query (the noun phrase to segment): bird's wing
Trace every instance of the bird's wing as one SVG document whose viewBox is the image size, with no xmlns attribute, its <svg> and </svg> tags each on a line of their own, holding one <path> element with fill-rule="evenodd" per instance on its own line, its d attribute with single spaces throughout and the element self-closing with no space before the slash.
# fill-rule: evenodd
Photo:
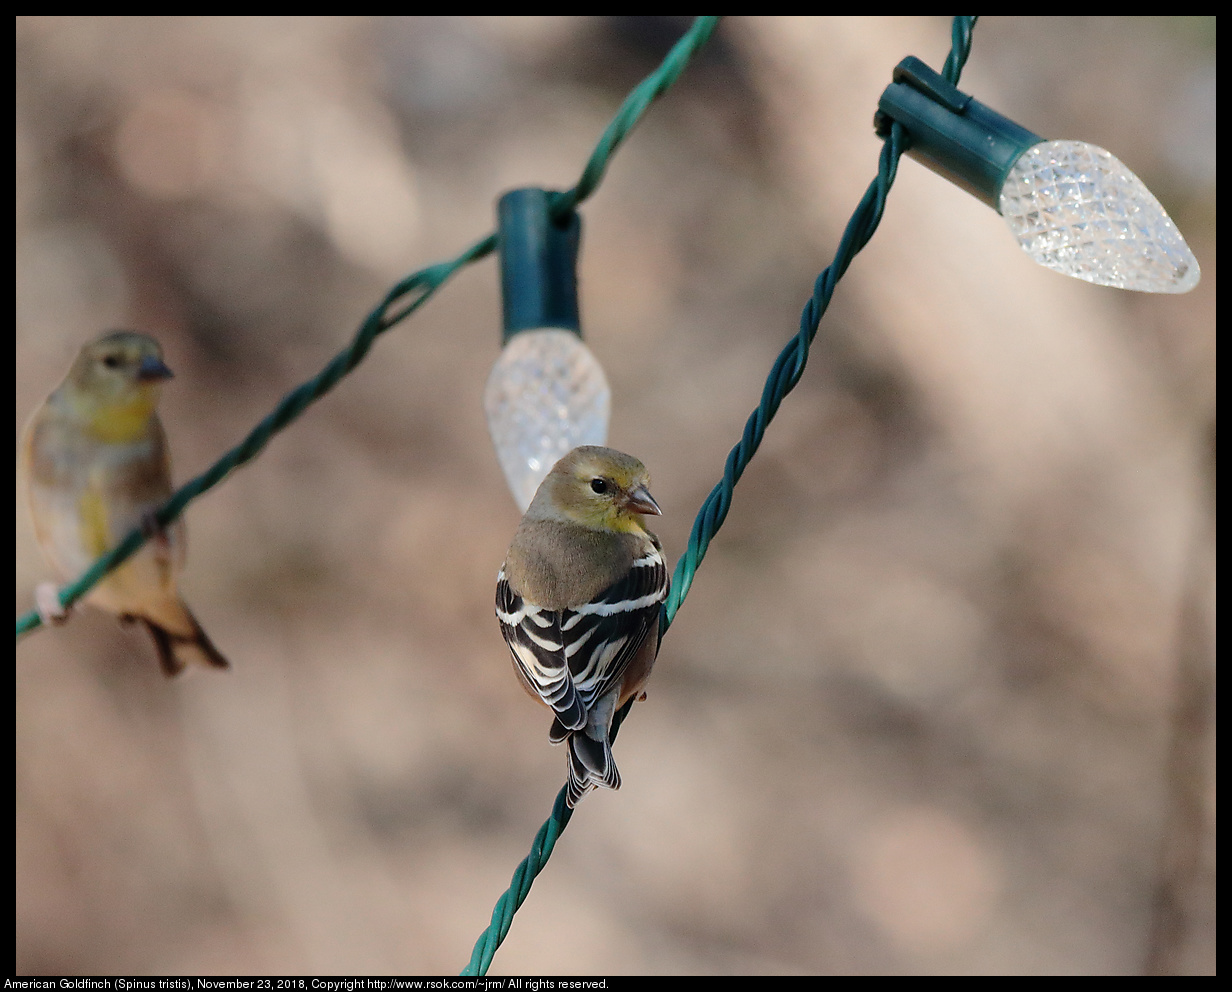
<svg viewBox="0 0 1232 992">
<path fill-rule="evenodd" d="M 624 576 L 589 603 L 560 612 L 560 630 L 571 679 L 586 711 L 612 689 L 619 686 L 629 665 L 648 637 L 656 637 L 662 604 L 668 595 L 669 579 L 661 549 L 656 541 L 632 566 Z"/>
<path fill-rule="evenodd" d="M 569 730 L 579 730 L 586 722 L 586 710 L 578 696 L 566 662 L 566 644 L 561 628 L 562 613 L 542 608 L 526 602 L 510 585 L 502 568 L 498 576 L 496 595 L 496 611 L 503 635 L 510 649 L 516 670 L 529 691 L 553 709 L 561 723 Z"/>
</svg>

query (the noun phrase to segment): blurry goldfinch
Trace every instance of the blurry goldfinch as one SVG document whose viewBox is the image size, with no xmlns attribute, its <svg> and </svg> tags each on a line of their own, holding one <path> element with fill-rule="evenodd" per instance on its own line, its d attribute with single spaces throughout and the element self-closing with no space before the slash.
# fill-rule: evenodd
<svg viewBox="0 0 1232 992">
<path fill-rule="evenodd" d="M 167 443 L 156 409 L 162 381 L 172 376 L 155 339 L 132 332 L 114 332 L 83 346 L 64 380 L 30 419 L 22 439 L 22 467 L 36 536 L 42 552 L 62 582 L 77 578 L 93 561 L 137 527 L 152 527 L 153 514 L 172 493 Z M 152 635 L 163 671 L 169 676 L 179 674 L 190 659 L 219 668 L 229 667 L 177 594 L 176 578 L 185 557 L 183 523 L 177 520 L 167 531 L 155 533 L 140 550 L 86 593 L 85 601 L 119 616 L 124 622 L 140 621 Z M 44 619 L 63 619 L 54 586 L 40 586 L 37 597 Z"/>
<path fill-rule="evenodd" d="M 660 609 L 668 593 L 669 580 L 660 541 L 642 525 L 644 515 L 662 513 L 648 490 L 649 475 L 639 460 L 609 448 L 582 445 L 561 459 L 545 478 L 520 523 L 497 581 L 496 612 L 516 669 L 527 692 L 556 712 L 548 737 L 553 744 L 568 741 L 568 805 L 573 808 L 594 786 L 619 789 L 621 780 L 611 752 L 610 730 L 615 712 L 642 689 L 657 655 Z"/>
</svg>

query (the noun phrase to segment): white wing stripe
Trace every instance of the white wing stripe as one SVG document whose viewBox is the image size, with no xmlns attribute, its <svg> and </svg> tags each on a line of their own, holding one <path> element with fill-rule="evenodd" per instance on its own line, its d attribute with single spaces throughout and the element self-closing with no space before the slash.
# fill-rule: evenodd
<svg viewBox="0 0 1232 992">
<path fill-rule="evenodd" d="M 574 608 L 574 612 L 581 615 L 611 616 L 618 613 L 640 610 L 662 602 L 664 598 L 665 588 L 661 586 L 653 592 L 633 600 L 625 600 L 615 603 L 590 603 Z"/>
<path fill-rule="evenodd" d="M 571 658 L 588 642 L 598 629 L 596 626 L 590 626 L 579 638 L 565 646 L 564 650 L 566 658 Z"/>
<path fill-rule="evenodd" d="M 524 627 L 520 631 L 525 637 L 529 641 L 550 653 L 555 653 L 560 651 L 562 647 L 561 642 L 553 638 L 543 637 Z"/>
<path fill-rule="evenodd" d="M 525 669 L 532 677 L 535 682 L 544 686 L 549 686 L 563 681 L 565 673 L 564 669 L 549 670 L 538 664 L 534 656 L 519 646 L 514 649 L 520 660 L 524 663 Z"/>
<path fill-rule="evenodd" d="M 622 636 L 604 644 L 601 650 L 592 654 L 583 670 L 573 676 L 575 686 L 584 694 L 586 689 L 591 687 L 597 675 L 601 677 L 607 674 L 612 660 L 624 646 L 628 640 L 628 636 Z"/>
</svg>

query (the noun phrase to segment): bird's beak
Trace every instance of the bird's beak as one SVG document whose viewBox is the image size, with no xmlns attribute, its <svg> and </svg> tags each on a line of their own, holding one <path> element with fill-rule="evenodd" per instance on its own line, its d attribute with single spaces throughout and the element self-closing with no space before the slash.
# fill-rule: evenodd
<svg viewBox="0 0 1232 992">
<path fill-rule="evenodd" d="M 174 374 L 170 369 L 160 358 L 153 356 L 146 356 L 142 360 L 137 373 L 138 380 L 142 382 L 153 382 L 172 378 Z"/>
<path fill-rule="evenodd" d="M 655 515 L 661 515 L 661 509 L 646 487 L 642 485 L 629 493 L 625 501 L 625 507 L 629 510 L 637 513 Z"/>
</svg>

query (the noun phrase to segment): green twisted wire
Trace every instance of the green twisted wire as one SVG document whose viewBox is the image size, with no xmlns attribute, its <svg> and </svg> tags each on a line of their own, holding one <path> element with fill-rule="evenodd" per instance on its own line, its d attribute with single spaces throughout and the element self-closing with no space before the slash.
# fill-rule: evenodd
<svg viewBox="0 0 1232 992">
<path fill-rule="evenodd" d="M 737 482 L 758 448 L 767 427 L 786 395 L 795 387 L 803 373 L 811 345 L 838 282 L 858 252 L 866 245 L 881 221 L 886 197 L 895 177 L 898 160 L 909 145 L 909 138 L 896 122 L 882 148 L 878 174 L 868 188 L 846 228 L 832 263 L 816 279 L 813 293 L 801 315 L 800 330 L 777 357 L 765 385 L 759 405 L 748 418 L 741 440 L 729 453 L 723 477 L 704 502 L 696 518 L 685 553 L 677 563 L 670 593 L 661 617 L 660 640 L 671 625 L 713 537 L 726 518 Z M 952 47 L 942 71 L 949 82 L 956 84 L 970 53 L 972 31 L 977 17 L 956 17 L 952 21 Z"/>
<path fill-rule="evenodd" d="M 951 28 L 952 45 L 942 69 L 943 76 L 952 84 L 957 84 L 970 54 L 973 30 L 979 16 L 960 16 L 953 17 Z"/>
<path fill-rule="evenodd" d="M 235 447 L 222 456 L 213 466 L 181 487 L 154 515 L 159 526 L 165 527 L 180 516 L 190 502 L 221 482 L 232 471 L 256 457 L 270 440 L 356 367 L 368 353 L 376 338 L 412 314 L 461 268 L 490 254 L 498 246 L 495 232 L 476 242 L 451 261 L 438 263 L 413 273 L 394 286 L 363 322 L 348 347 L 338 354 L 317 376 L 293 390 Z M 614 154 L 650 105 L 676 81 L 695 52 L 708 40 L 720 20 L 714 16 L 697 18 L 657 70 L 631 91 L 600 138 L 575 188 L 555 195 L 552 210 L 556 218 L 567 214 L 596 191 Z M 150 536 L 139 527 L 128 534 L 119 544 L 98 558 L 82 576 L 59 591 L 60 604 L 67 609 L 107 574 L 132 556 Z M 43 625 L 38 611 L 30 611 L 16 619 L 17 638 Z"/>
<path fill-rule="evenodd" d="M 721 19 L 717 16 L 696 17 L 688 30 L 672 48 L 659 66 L 630 92 L 599 140 L 577 184 L 573 189 L 555 195 L 551 207 L 553 217 L 558 220 L 566 216 L 581 202 L 591 195 L 602 179 L 612 156 L 651 104 L 676 82 L 695 54 L 709 40 Z"/>
<path fill-rule="evenodd" d="M 901 125 L 894 123 L 880 153 L 878 175 L 869 186 L 846 227 L 833 261 L 815 280 L 813 294 L 802 311 L 799 332 L 788 343 L 773 363 L 759 405 L 747 420 L 742 438 L 728 455 L 723 478 L 715 485 L 697 514 L 686 551 L 676 566 L 670 594 L 661 616 L 659 639 L 665 635 L 686 595 L 712 538 L 724 521 L 730 507 L 735 486 L 759 446 L 766 428 L 787 394 L 796 386 L 804 371 L 810 347 L 837 284 L 856 254 L 867 244 L 879 225 L 899 161 L 910 143 Z M 542 870 L 558 838 L 574 812 L 565 805 L 563 787 L 554 802 L 552 814 L 536 835 L 532 850 L 516 869 L 510 888 L 498 899 L 490 923 L 475 944 L 470 961 L 461 975 L 485 975 L 496 951 L 511 926 L 513 916 L 525 900 L 536 875 Z M 942 73 L 951 82 L 956 84 L 970 53 L 972 28 L 978 18 L 958 16 L 952 22 L 952 46 Z M 614 718 L 612 740 L 632 705 L 632 699 Z"/>
</svg>

